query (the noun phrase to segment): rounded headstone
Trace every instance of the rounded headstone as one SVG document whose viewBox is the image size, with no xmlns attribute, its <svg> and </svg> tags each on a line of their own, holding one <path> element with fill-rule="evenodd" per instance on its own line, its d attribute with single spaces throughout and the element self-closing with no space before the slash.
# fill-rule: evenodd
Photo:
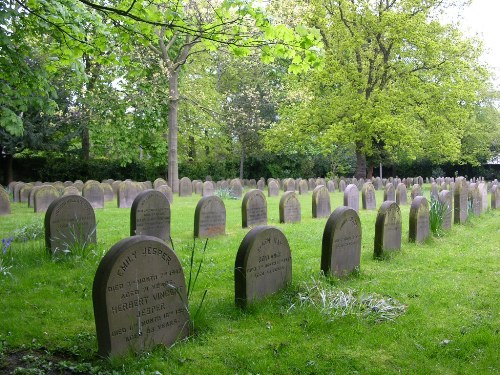
<svg viewBox="0 0 500 375">
<path fill-rule="evenodd" d="M 300 203 L 294 191 L 288 191 L 283 194 L 280 200 L 279 205 L 279 217 L 280 223 L 296 223 L 301 221 L 301 210 Z"/>
<path fill-rule="evenodd" d="M 171 188 L 166 184 L 162 185 L 160 185 L 155 189 L 160 192 L 166 196 L 170 204 L 174 203 L 173 202 L 173 193 Z"/>
<path fill-rule="evenodd" d="M 226 211 L 224 203 L 218 196 L 210 196 L 208 197 L 203 197 L 198 203 L 195 210 L 194 225 L 194 236 L 206 238 L 225 234 L 226 220 Z"/>
<path fill-rule="evenodd" d="M 376 204 L 375 189 L 372 183 L 370 182 L 366 182 L 363 184 L 362 191 L 362 205 L 363 209 L 369 210 L 373 210 L 376 209 Z"/>
<path fill-rule="evenodd" d="M 0 188 L 0 215 L 7 215 L 11 214 L 11 209 L 10 198 L 8 192 L 1 187 Z"/>
<path fill-rule="evenodd" d="M 359 191 L 356 185 L 357 184 L 350 184 L 345 188 L 344 193 L 344 206 L 353 208 L 356 212 L 359 212 Z"/>
<path fill-rule="evenodd" d="M 242 228 L 257 226 L 256 225 L 267 225 L 267 202 L 265 196 L 263 192 L 257 189 L 254 189 L 247 192 L 244 197 L 242 203 Z"/>
<path fill-rule="evenodd" d="M 410 208 L 409 223 L 409 242 L 423 242 L 429 237 L 430 233 L 429 203 L 425 197 L 418 195 L 413 200 Z"/>
<path fill-rule="evenodd" d="M 313 189 L 312 202 L 312 218 L 318 218 L 327 217 L 331 214 L 331 210 L 330 195 L 328 189 L 324 185 L 320 185 Z"/>
<path fill-rule="evenodd" d="M 378 211 L 375 225 L 374 254 L 375 257 L 384 257 L 387 253 L 401 250 L 402 228 L 402 221 L 400 209 L 397 203 L 392 201 L 384 201 Z"/>
<path fill-rule="evenodd" d="M 44 185 L 39 188 L 35 193 L 34 198 L 34 212 L 38 213 L 39 212 L 45 212 L 51 203 L 55 200 L 60 197 L 58 190 L 54 187 L 50 185 Z"/>
<path fill-rule="evenodd" d="M 171 214 L 169 201 L 165 195 L 158 191 L 150 189 L 139 193 L 132 204 L 130 216 L 130 235 L 146 235 L 153 236 L 165 241 L 170 240 L 170 228 Z"/>
</svg>

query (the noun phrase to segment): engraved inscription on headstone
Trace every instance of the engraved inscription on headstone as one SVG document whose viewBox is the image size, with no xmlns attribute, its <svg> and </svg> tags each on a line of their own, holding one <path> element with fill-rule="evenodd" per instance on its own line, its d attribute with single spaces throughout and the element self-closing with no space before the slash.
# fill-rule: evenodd
<svg viewBox="0 0 500 375">
<path fill-rule="evenodd" d="M 194 227 L 194 237 L 212 237 L 225 234 L 226 220 L 226 211 L 224 203 L 218 196 L 210 196 L 208 197 L 204 197 L 199 201 L 195 210 Z"/>
<path fill-rule="evenodd" d="M 340 277 L 348 275 L 360 266 L 361 246 L 361 225 L 359 217 L 356 211 L 349 207 L 343 206 L 335 209 L 329 218 L 325 226 L 322 242 L 321 269 L 327 275 L 331 274 Z"/>
<path fill-rule="evenodd" d="M 280 223 L 295 223 L 301 221 L 301 210 L 300 203 L 294 191 L 289 191 L 284 193 L 280 200 L 279 205 L 279 211 Z"/>
<path fill-rule="evenodd" d="M 313 190 L 312 201 L 312 217 L 317 218 L 328 217 L 331 213 L 331 208 L 330 195 L 328 190 L 324 185 L 319 185 Z"/>
<path fill-rule="evenodd" d="M 276 228 L 268 226 L 261 226 L 252 229 L 244 238 L 238 250 L 235 263 L 235 301 L 238 306 L 244 307 L 248 304 L 254 301 L 259 300 L 282 289 L 292 281 L 292 263 L 290 247 L 286 238 L 282 232 Z"/>
<path fill-rule="evenodd" d="M 388 253 L 401 250 L 402 228 L 402 221 L 400 209 L 396 202 L 390 201 L 384 201 L 382 204 L 378 212 L 375 225 L 374 254 L 375 257 L 383 257 Z"/>
<path fill-rule="evenodd" d="M 93 282 L 93 301 L 99 354 L 103 356 L 114 356 L 150 349 L 157 344 L 170 345 L 188 335 L 190 330 L 189 314 L 187 308 L 186 286 L 182 266 L 174 252 L 160 239 L 149 236 L 134 236 L 118 242 L 108 252 L 100 262 Z"/>
<path fill-rule="evenodd" d="M 267 202 L 264 193 L 258 189 L 254 189 L 247 192 L 244 197 L 242 203 L 242 228 L 257 226 L 256 225 L 267 225 Z"/>
<path fill-rule="evenodd" d="M 430 236 L 429 205 L 427 199 L 422 196 L 416 196 L 413 200 L 410 210 L 409 221 L 409 242 L 423 242 Z"/>
<path fill-rule="evenodd" d="M 130 216 L 130 235 L 147 235 L 159 238 L 167 242 L 170 237 L 170 228 L 171 214 L 169 201 L 165 195 L 158 191 L 154 190 L 146 190 L 138 195 L 132 204 Z"/>
</svg>

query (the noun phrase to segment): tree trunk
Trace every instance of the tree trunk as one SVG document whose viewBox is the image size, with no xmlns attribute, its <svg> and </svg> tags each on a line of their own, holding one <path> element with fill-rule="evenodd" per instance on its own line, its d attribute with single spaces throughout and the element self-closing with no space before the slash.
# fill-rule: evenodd
<svg viewBox="0 0 500 375">
<path fill-rule="evenodd" d="M 4 158 L 2 158 L 3 179 L 3 185 L 6 186 L 11 182 L 13 181 L 13 156 L 9 154 L 6 154 Z"/>
<path fill-rule="evenodd" d="M 171 188 L 174 193 L 178 193 L 179 189 L 178 162 L 178 155 L 177 151 L 178 139 L 178 107 L 179 95 L 178 84 L 179 74 L 178 70 L 170 71 L 169 82 L 169 102 L 168 125 L 168 181 Z"/>
<path fill-rule="evenodd" d="M 85 123 L 82 127 L 81 137 L 82 153 L 82 159 L 87 162 L 90 158 L 90 138 L 89 131 L 87 123 Z M 82 121 L 86 121 L 85 119 Z"/>
<path fill-rule="evenodd" d="M 355 176 L 358 180 L 359 179 L 361 178 L 366 179 L 366 156 L 362 150 L 362 144 L 358 142 L 357 144 L 356 142 L 356 169 Z"/>
<path fill-rule="evenodd" d="M 367 179 L 371 179 L 373 176 L 374 167 L 373 164 L 370 164 L 367 171 Z"/>
<path fill-rule="evenodd" d="M 240 156 L 240 162 L 239 173 L 239 177 L 242 181 L 243 177 L 244 167 L 245 154 L 244 150 L 242 150 Z"/>
</svg>

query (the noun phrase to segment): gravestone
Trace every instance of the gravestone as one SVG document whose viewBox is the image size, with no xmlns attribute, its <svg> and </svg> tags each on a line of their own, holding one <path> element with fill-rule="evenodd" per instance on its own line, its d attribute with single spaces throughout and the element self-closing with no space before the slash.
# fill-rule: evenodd
<svg viewBox="0 0 500 375">
<path fill-rule="evenodd" d="M 336 186 L 334 181 L 330 180 L 327 183 L 327 188 L 330 193 L 331 193 L 335 192 Z"/>
<path fill-rule="evenodd" d="M 405 184 L 403 183 L 399 183 L 396 189 L 395 194 L 395 200 L 398 205 L 398 206 L 407 204 L 407 189 Z"/>
<path fill-rule="evenodd" d="M 34 186 L 32 183 L 27 183 L 20 189 L 19 194 L 19 202 L 24 203 L 28 203 L 29 201 L 29 199 L 30 193 Z"/>
<path fill-rule="evenodd" d="M 187 177 L 183 177 L 179 182 L 179 196 L 182 197 L 188 197 L 192 196 L 192 184 L 191 180 Z"/>
<path fill-rule="evenodd" d="M 322 241 L 321 268 L 325 275 L 333 275 L 339 277 L 346 276 L 359 268 L 360 264 L 361 248 L 361 223 L 357 212 L 353 208 L 343 206 L 335 209 L 329 218 L 325 226 Z"/>
<path fill-rule="evenodd" d="M 238 179 L 233 179 L 230 183 L 230 187 L 232 197 L 241 198 L 243 193 L 243 188 L 240 181 Z"/>
<path fill-rule="evenodd" d="M 143 187 L 140 183 L 127 180 L 121 182 L 119 186 L 117 197 L 118 204 L 118 208 L 130 208 L 138 194 L 144 190 Z"/>
<path fill-rule="evenodd" d="M 384 189 L 384 201 L 395 201 L 395 190 L 394 186 L 391 182 L 387 182 Z"/>
<path fill-rule="evenodd" d="M 63 192 L 63 196 L 72 195 L 81 195 L 79 190 L 76 187 L 72 186 L 66 186 Z"/>
<path fill-rule="evenodd" d="M 308 193 L 308 184 L 306 180 L 301 180 L 299 183 L 299 194 L 302 195 L 307 195 Z"/>
<path fill-rule="evenodd" d="M 409 223 L 409 242 L 423 242 L 430 236 L 429 205 L 427 199 L 422 196 L 416 196 L 413 200 L 410 208 Z"/>
<path fill-rule="evenodd" d="M 263 179 L 259 179 L 261 180 L 257 181 L 257 189 L 258 189 L 262 191 L 264 191 L 265 187 L 265 181 Z"/>
<path fill-rule="evenodd" d="M 162 185 L 160 185 L 155 189 L 158 191 L 164 195 L 165 195 L 168 200 L 170 205 L 174 204 L 173 203 L 173 193 L 171 188 L 166 184 Z"/>
<path fill-rule="evenodd" d="M 270 197 L 279 196 L 279 187 L 278 183 L 274 180 L 271 180 L 268 184 L 268 196 Z"/>
<path fill-rule="evenodd" d="M 468 213 L 468 183 L 462 177 L 456 181 L 455 185 L 454 196 L 454 224 L 463 224 L 467 221 Z"/>
<path fill-rule="evenodd" d="M 84 186 L 82 192 L 82 196 L 89 201 L 94 209 L 104 208 L 104 193 L 100 183 L 96 181 L 87 181 Z"/>
<path fill-rule="evenodd" d="M 316 180 L 312 178 L 309 178 L 308 181 L 308 189 L 313 191 L 316 186 Z"/>
<path fill-rule="evenodd" d="M 68 195 L 55 199 L 48 207 L 44 218 L 45 236 L 45 242 L 47 250 L 52 254 L 70 251 L 75 247 L 80 247 L 86 244 L 96 244 L 96 220 L 94 210 L 89 202 L 84 198 L 79 195 Z"/>
<path fill-rule="evenodd" d="M 438 200 L 439 193 L 438 184 L 435 182 L 431 184 L 430 198 L 432 202 L 432 199 Z"/>
<path fill-rule="evenodd" d="M 84 185 L 85 184 L 81 181 L 74 181 L 76 182 L 72 185 L 75 187 L 80 191 L 80 193 L 82 192 Z"/>
<path fill-rule="evenodd" d="M 444 212 L 443 215 L 442 228 L 446 230 L 451 229 L 452 223 L 452 197 L 453 197 L 451 192 L 447 190 L 443 190 L 439 193 L 438 198 L 439 202 L 444 206 L 443 208 Z"/>
<path fill-rule="evenodd" d="M 253 302 L 264 298 L 282 289 L 292 282 L 292 263 L 290 247 L 286 238 L 282 232 L 276 228 L 268 226 L 261 226 L 251 229 L 244 238 L 238 250 L 235 262 L 235 303 L 242 308 Z"/>
<path fill-rule="evenodd" d="M 166 180 L 162 178 L 158 178 L 154 180 L 153 185 L 153 187 L 156 191 L 158 187 L 164 185 L 168 185 Z"/>
<path fill-rule="evenodd" d="M 346 187 L 346 182 L 344 180 L 340 180 L 339 184 L 339 188 L 340 192 L 344 192 Z"/>
<path fill-rule="evenodd" d="M 472 208 L 472 212 L 474 216 L 480 216 L 482 212 L 482 196 L 477 183 L 471 183 L 469 187 L 469 198 L 470 204 Z"/>
<path fill-rule="evenodd" d="M 8 215 L 11 214 L 11 209 L 10 198 L 8 193 L 4 188 L 0 186 L 0 216 L 4 215 Z"/>
<path fill-rule="evenodd" d="M 416 198 L 418 196 L 422 196 L 422 190 L 420 185 L 418 184 L 414 184 L 412 188 L 411 195 L 412 200 Z"/>
<path fill-rule="evenodd" d="M 244 197 L 242 203 L 242 228 L 252 227 L 258 225 L 267 225 L 267 202 L 265 196 L 263 192 L 257 189 L 254 189 L 247 192 Z"/>
<path fill-rule="evenodd" d="M 356 185 L 354 184 L 350 184 L 345 188 L 344 193 L 344 206 L 350 207 L 356 211 L 357 212 L 359 212 L 359 191 Z"/>
<path fill-rule="evenodd" d="M 115 195 L 112 187 L 110 183 L 104 182 L 100 184 L 100 185 L 103 191 L 104 198 L 104 202 L 109 202 L 114 200 L 115 196 Z"/>
<path fill-rule="evenodd" d="M 483 213 L 487 211 L 488 209 L 488 192 L 486 183 L 482 182 L 478 184 L 478 189 L 481 196 L 481 210 Z"/>
<path fill-rule="evenodd" d="M 199 201 L 195 210 L 194 227 L 194 236 L 206 238 L 225 234 L 226 220 L 226 211 L 224 203 L 218 196 L 210 196 L 208 197 L 204 197 Z"/>
<path fill-rule="evenodd" d="M 491 209 L 499 209 L 500 207 L 500 189 L 498 185 L 493 185 L 491 189 Z"/>
<path fill-rule="evenodd" d="M 324 185 L 319 185 L 313 190 L 312 201 L 312 218 L 318 218 L 327 217 L 331 215 L 331 210 L 330 195 L 328 190 Z"/>
<path fill-rule="evenodd" d="M 301 210 L 300 203 L 294 191 L 289 191 L 284 193 L 280 200 L 279 205 L 279 217 L 280 223 L 297 223 L 301 221 Z"/>
<path fill-rule="evenodd" d="M 17 182 L 14 186 L 12 191 L 13 197 L 13 202 L 20 202 L 20 190 L 24 187 L 25 183 L 23 182 Z"/>
<path fill-rule="evenodd" d="M 375 190 L 373 184 L 370 182 L 366 182 L 363 184 L 362 191 L 362 208 L 368 210 L 372 210 L 376 209 L 376 203 Z"/>
<path fill-rule="evenodd" d="M 211 181 L 206 181 L 203 183 L 202 190 L 202 195 L 203 197 L 212 196 L 215 194 L 215 187 L 213 182 Z"/>
<path fill-rule="evenodd" d="M 284 191 L 286 192 L 288 191 L 295 192 L 296 188 L 295 180 L 291 179 L 293 178 L 289 178 L 285 180 L 283 186 Z"/>
<path fill-rule="evenodd" d="M 388 254 L 397 251 L 401 250 L 402 230 L 402 221 L 400 209 L 397 203 L 393 201 L 386 201 L 382 203 L 377 215 L 375 226 L 374 253 L 374 257 L 383 257 Z"/>
<path fill-rule="evenodd" d="M 184 274 L 180 261 L 166 243 L 157 238 L 148 236 L 135 236 L 118 241 L 101 260 L 95 275 L 92 292 L 98 347 L 98 352 L 101 356 L 112 357 L 151 349 L 156 345 L 161 344 L 168 346 L 188 336 L 190 329 L 189 313 L 186 307 L 187 295 Z"/>
<path fill-rule="evenodd" d="M 117 197 L 118 193 L 119 187 L 122 181 L 121 180 L 117 180 L 115 181 L 111 184 L 115 197 L 116 195 Z"/>
<path fill-rule="evenodd" d="M 204 187 L 203 182 L 199 181 L 196 181 L 195 185 L 194 183 L 194 193 L 198 195 L 204 196 L 203 193 L 203 189 Z"/>
<path fill-rule="evenodd" d="M 166 242 L 170 240 L 170 229 L 171 215 L 170 204 L 166 196 L 162 193 L 156 190 L 148 189 L 138 194 L 133 203 L 131 208 L 130 219 L 130 235 L 146 235 L 156 237 Z"/>
<path fill-rule="evenodd" d="M 60 195 L 56 188 L 50 185 L 44 185 L 39 187 L 39 189 L 35 192 L 34 199 L 34 212 L 37 213 L 41 212 L 45 212 L 51 203 L 55 200 L 60 197 Z"/>
</svg>

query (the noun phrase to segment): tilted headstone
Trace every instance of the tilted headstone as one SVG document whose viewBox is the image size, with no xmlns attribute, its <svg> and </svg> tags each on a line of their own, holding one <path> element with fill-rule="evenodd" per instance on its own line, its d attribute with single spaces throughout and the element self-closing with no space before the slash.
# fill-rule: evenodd
<svg viewBox="0 0 500 375">
<path fill-rule="evenodd" d="M 344 206 L 353 208 L 356 212 L 359 212 L 359 191 L 356 185 L 354 184 L 350 184 L 345 188 L 344 193 Z"/>
<path fill-rule="evenodd" d="M 94 210 L 89 202 L 84 198 L 79 195 L 68 195 L 56 199 L 49 205 L 45 214 L 44 222 L 45 230 L 45 242 L 47 250 L 53 254 L 60 252 L 66 253 L 78 248 L 78 251 L 87 244 L 96 244 L 96 220 Z"/>
<path fill-rule="evenodd" d="M 11 214 L 11 208 L 9 193 L 0 186 L 0 215 L 7 215 Z"/>
<path fill-rule="evenodd" d="M 330 195 L 328 190 L 324 185 L 319 185 L 313 190 L 312 201 L 312 218 L 319 218 L 326 217 L 330 216 L 331 212 L 331 208 Z"/>
<path fill-rule="evenodd" d="M 395 200 L 398 205 L 398 206 L 407 204 L 407 189 L 405 184 L 401 183 L 399 183 L 395 191 Z"/>
<path fill-rule="evenodd" d="M 102 188 L 100 183 L 96 181 L 89 181 L 85 183 L 82 192 L 82 196 L 89 201 L 94 209 L 104 208 L 104 192 Z"/>
<path fill-rule="evenodd" d="M 360 267 L 361 246 L 361 236 L 362 236 L 360 219 L 357 212 L 350 207 L 342 206 L 335 209 L 329 218 L 325 226 L 322 242 L 321 269 L 325 275 L 333 275 L 339 277 L 347 276 Z"/>
<path fill-rule="evenodd" d="M 370 182 L 366 182 L 363 184 L 362 191 L 362 208 L 368 210 L 372 210 L 376 209 L 376 203 L 375 190 L 373 184 Z"/>
<path fill-rule="evenodd" d="M 171 188 L 166 184 L 162 185 L 159 185 L 155 190 L 159 191 L 160 192 L 164 195 L 165 195 L 171 205 L 173 202 L 173 193 Z"/>
<path fill-rule="evenodd" d="M 423 242 L 429 237 L 430 233 L 429 205 L 427 199 L 422 196 L 416 196 L 413 200 L 410 208 L 409 223 L 409 242 Z"/>
<path fill-rule="evenodd" d="M 441 205 L 443 205 L 443 209 L 444 211 L 443 215 L 442 228 L 446 230 L 450 229 L 452 225 L 452 199 L 453 197 L 451 192 L 447 190 L 443 190 L 438 194 L 438 199 Z"/>
<path fill-rule="evenodd" d="M 286 238 L 282 232 L 276 228 L 268 226 L 261 226 L 251 229 L 244 238 L 238 250 L 235 263 L 235 301 L 237 306 L 244 307 L 253 302 L 264 298 L 286 287 L 292 281 L 292 263 L 290 247 Z"/>
<path fill-rule="evenodd" d="M 384 190 L 384 201 L 395 201 L 395 189 L 393 184 L 389 182 L 387 183 L 386 184 Z"/>
<path fill-rule="evenodd" d="M 247 192 L 244 197 L 242 203 L 242 228 L 252 227 L 258 225 L 267 225 L 268 218 L 267 217 L 267 202 L 265 196 L 263 192 L 257 189 L 254 189 Z"/>
<path fill-rule="evenodd" d="M 462 178 L 457 180 L 455 184 L 454 197 L 454 224 L 463 224 L 467 221 L 468 215 L 468 183 Z"/>
<path fill-rule="evenodd" d="M 179 196 L 182 197 L 188 197 L 192 196 L 192 184 L 191 180 L 187 177 L 184 177 L 180 179 L 179 184 Z"/>
<path fill-rule="evenodd" d="M 500 207 L 500 189 L 498 185 L 493 185 L 491 189 L 491 209 L 499 209 Z"/>
<path fill-rule="evenodd" d="M 170 229 L 171 215 L 170 204 L 166 196 L 162 192 L 150 189 L 142 192 L 136 197 L 131 207 L 130 220 L 130 235 L 144 235 L 153 236 L 167 242 L 170 238 Z"/>
<path fill-rule="evenodd" d="M 198 203 L 195 210 L 194 227 L 194 236 L 206 238 L 225 234 L 226 222 L 226 211 L 224 203 L 218 196 L 210 196 L 208 197 L 203 197 Z"/>
<path fill-rule="evenodd" d="M 271 180 L 268 184 L 268 196 L 271 197 L 275 196 L 279 196 L 279 187 L 278 183 L 274 180 Z"/>
<path fill-rule="evenodd" d="M 243 188 L 239 180 L 237 179 L 233 179 L 230 184 L 230 188 L 232 196 L 234 197 L 241 198 L 243 193 Z"/>
<path fill-rule="evenodd" d="M 51 203 L 55 200 L 60 197 L 60 195 L 57 189 L 50 185 L 44 185 L 39 188 L 35 193 L 34 198 L 34 212 L 38 213 L 41 212 L 45 212 Z"/>
<path fill-rule="evenodd" d="M 112 247 L 102 259 L 95 274 L 92 294 L 99 355 L 110 357 L 151 349 L 156 345 L 161 344 L 168 346 L 188 336 L 191 327 L 189 313 L 187 309 L 187 294 L 184 273 L 180 262 L 176 255 L 163 240 L 149 236 L 135 236 L 121 240 Z"/>
<path fill-rule="evenodd" d="M 382 204 L 378 212 L 375 225 L 374 254 L 375 257 L 384 257 L 386 254 L 401 250 L 402 230 L 402 221 L 400 209 L 397 203 L 393 201 L 384 201 Z"/>
<path fill-rule="evenodd" d="M 301 221 L 301 210 L 300 203 L 294 191 L 289 191 L 284 193 L 280 200 L 279 205 L 279 217 L 280 223 L 296 223 Z"/>
</svg>

